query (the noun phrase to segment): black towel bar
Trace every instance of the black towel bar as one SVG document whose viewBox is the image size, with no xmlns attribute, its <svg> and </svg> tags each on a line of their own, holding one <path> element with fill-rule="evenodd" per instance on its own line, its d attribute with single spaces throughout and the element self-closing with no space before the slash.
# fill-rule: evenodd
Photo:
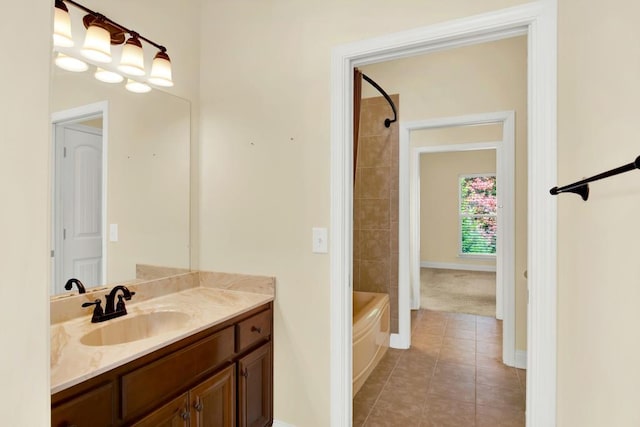
<svg viewBox="0 0 640 427">
<path fill-rule="evenodd" d="M 589 187 L 588 183 L 637 169 L 640 169 L 640 155 L 632 162 L 610 170 L 580 181 L 561 187 L 554 187 L 550 189 L 550 194 L 555 195 L 566 192 L 574 193 L 580 195 L 585 202 L 588 198 L 589 194 Z"/>
</svg>

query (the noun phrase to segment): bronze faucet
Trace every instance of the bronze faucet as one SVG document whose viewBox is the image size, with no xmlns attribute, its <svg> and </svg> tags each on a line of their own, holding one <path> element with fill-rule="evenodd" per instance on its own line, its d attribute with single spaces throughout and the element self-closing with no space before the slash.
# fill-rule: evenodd
<svg viewBox="0 0 640 427">
<path fill-rule="evenodd" d="M 95 306 L 91 322 L 94 323 L 102 322 L 108 320 L 126 315 L 127 313 L 124 300 L 130 301 L 135 292 L 130 291 L 125 285 L 117 285 L 105 297 L 106 305 L 104 313 L 101 306 L 101 300 L 97 299 L 93 302 L 86 302 L 82 304 L 82 307 L 88 307 L 94 304 Z M 118 301 L 115 305 L 115 300 L 116 294 L 118 297 Z M 122 291 L 122 295 L 117 295 L 118 291 Z"/>
<path fill-rule="evenodd" d="M 75 278 L 70 278 L 66 283 L 64 287 L 67 291 L 72 289 L 72 285 L 75 283 L 78 289 L 79 294 L 83 294 L 86 293 L 85 287 L 84 286 L 80 280 Z"/>
</svg>

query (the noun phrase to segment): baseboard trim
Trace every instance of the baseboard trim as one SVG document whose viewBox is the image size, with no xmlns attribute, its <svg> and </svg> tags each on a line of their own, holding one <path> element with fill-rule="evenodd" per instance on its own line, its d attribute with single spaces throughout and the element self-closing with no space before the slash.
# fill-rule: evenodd
<svg viewBox="0 0 640 427">
<path fill-rule="evenodd" d="M 272 427 L 297 427 L 292 424 L 289 424 L 285 422 L 277 420 L 274 419 L 273 422 Z"/>
<path fill-rule="evenodd" d="M 523 369 L 527 369 L 527 351 L 525 350 L 516 350 L 515 353 L 515 367 L 518 368 Z"/>
<path fill-rule="evenodd" d="M 449 263 L 426 261 L 420 261 L 420 267 L 423 268 L 449 269 L 457 270 L 478 271 L 492 272 L 496 272 L 496 266 L 484 265 L 474 265 L 453 263 Z"/>
<path fill-rule="evenodd" d="M 410 346 L 410 338 L 398 333 L 394 333 L 390 334 L 390 347 L 396 349 L 408 349 Z"/>
</svg>

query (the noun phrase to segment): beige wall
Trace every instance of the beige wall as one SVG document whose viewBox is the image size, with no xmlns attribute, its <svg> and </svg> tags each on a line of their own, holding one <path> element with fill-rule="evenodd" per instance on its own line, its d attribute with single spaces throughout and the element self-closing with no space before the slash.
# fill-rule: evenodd
<svg viewBox="0 0 640 427">
<path fill-rule="evenodd" d="M 590 200 L 584 203 L 577 195 L 558 195 L 558 328 L 558 426 L 608 426 L 640 426 L 640 410 L 638 406 L 638 385 L 640 381 L 640 309 L 640 281 L 638 271 L 638 246 L 640 230 L 637 225 L 640 208 L 640 177 L 636 171 L 591 184 Z M 561 0 L 559 6 L 558 184 L 563 185 L 632 161 L 640 154 L 639 136 L 640 132 L 640 53 L 637 42 L 640 38 L 640 29 L 637 18 L 640 14 L 640 3 L 635 0 L 616 0 L 605 3 L 595 1 Z"/>
<path fill-rule="evenodd" d="M 205 2 L 202 12 L 202 116 L 202 186 L 201 263 L 226 270 L 271 273 L 279 277 L 276 310 L 276 418 L 301 426 L 327 426 L 329 417 L 329 257 L 310 253 L 310 227 L 329 224 L 329 63 L 331 46 L 523 3 L 516 0 L 425 2 L 352 1 L 304 2 L 277 0 L 268 2 Z M 9 425 L 48 425 L 48 288 L 48 65 L 51 1 L 24 1 L 5 4 L 6 20 L 0 31 L 3 40 L 13 40 L 20 33 L 20 43 L 4 43 L 4 55 L 14 66 L 0 68 L 1 114 L 4 153 L 0 160 L 3 226 L 1 302 L 14 301 L 17 291 L 26 305 L 5 303 L 0 319 L 8 327 L 1 330 L 2 343 L 12 351 L 3 351 L 0 358 L 3 421 Z M 572 195 L 559 196 L 558 425 L 562 427 L 637 426 L 640 422 L 636 401 L 640 353 L 637 329 L 640 319 L 635 243 L 640 237 L 635 227 L 640 191 L 639 182 L 632 173 L 593 184 L 591 200 L 586 204 Z M 595 1 L 559 0 L 559 102 L 558 106 L 559 182 L 564 183 L 632 160 L 636 156 L 640 90 L 640 56 L 637 52 L 639 3 L 634 0 Z M 151 22 L 159 14 L 165 38 L 181 38 L 174 24 L 189 12 L 200 12 L 194 8 L 146 10 Z M 139 8 L 139 2 L 128 2 L 120 16 L 128 18 L 127 8 Z M 188 57 L 185 67 L 198 67 Z M 171 53 L 177 63 L 178 48 Z"/>
<path fill-rule="evenodd" d="M 311 253 L 311 227 L 329 225 L 330 193 L 330 67 L 331 49 L 340 44 L 523 3 L 515 0 L 400 1 L 315 1 L 273 0 L 265 2 L 203 2 L 201 98 L 200 263 L 201 268 L 275 275 L 277 279 L 277 296 L 275 306 L 275 418 L 295 425 L 309 427 L 329 425 L 329 357 L 330 351 L 329 256 Z"/>
<path fill-rule="evenodd" d="M 3 11 L 8 18 L 0 28 L 0 36 L 7 42 L 3 48 L 4 63 L 0 70 L 0 123 L 3 133 L 2 142 L 3 154 L 0 158 L 0 183 L 3 207 L 0 211 L 3 243 L 0 247 L 0 263 L 2 274 L 0 289 L 2 331 L 0 335 L 4 350 L 0 355 L 0 405 L 4 425 L 21 426 L 46 426 L 50 424 L 49 405 L 49 314 L 50 156 L 50 106 L 49 102 L 51 41 L 53 1 L 31 0 L 4 4 Z M 176 10 L 175 2 L 166 0 L 147 2 L 112 1 L 102 2 L 87 0 L 82 3 L 104 12 L 122 24 L 141 23 L 139 31 L 153 38 L 166 40 L 175 68 L 176 86 L 174 93 L 193 100 L 198 93 L 199 17 L 198 1 L 189 2 L 193 6 Z"/>
<path fill-rule="evenodd" d="M 3 48 L 3 65 L 0 69 L 0 129 L 2 129 L 0 165 L 0 192 L 2 199 L 0 234 L 3 238 L 0 247 L 0 325 L 0 339 L 3 349 L 0 353 L 0 410 L 3 415 L 2 424 L 16 426 L 49 426 L 49 344 L 48 340 L 49 260 L 48 254 L 49 230 L 49 103 L 49 60 L 52 11 L 48 2 L 23 1 L 4 4 L 5 21 L 0 27 L 0 38 L 5 41 Z M 30 29 L 25 31 L 25 21 Z M 38 2 L 43 7 L 34 7 Z"/>
<path fill-rule="evenodd" d="M 496 150 L 480 150 L 475 151 L 436 153 L 424 154 L 420 156 L 420 257 L 421 261 L 458 264 L 470 266 L 477 265 L 495 266 L 495 258 L 487 260 L 459 257 L 459 242 L 460 238 L 459 227 L 459 176 L 464 175 L 481 173 L 496 174 Z"/>
<path fill-rule="evenodd" d="M 402 121 L 409 121 L 511 110 L 515 111 L 515 241 L 515 300 L 516 312 L 516 350 L 525 350 L 527 346 L 526 330 L 527 310 L 527 283 L 523 273 L 527 266 L 527 40 L 525 36 L 370 65 L 362 70 L 389 92 L 400 94 L 403 100 Z M 501 126 L 487 126 L 417 131 L 411 138 L 411 146 L 442 145 L 453 143 L 501 140 Z M 363 86 L 366 91 L 372 90 Z"/>
</svg>

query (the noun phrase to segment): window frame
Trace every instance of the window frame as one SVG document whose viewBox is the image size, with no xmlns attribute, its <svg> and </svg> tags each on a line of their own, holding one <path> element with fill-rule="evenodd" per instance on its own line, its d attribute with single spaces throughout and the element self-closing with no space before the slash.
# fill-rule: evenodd
<svg viewBox="0 0 640 427">
<path fill-rule="evenodd" d="M 489 172 L 485 173 L 459 174 L 457 180 L 457 187 L 458 199 L 457 210 L 458 218 L 457 222 L 458 236 L 458 257 L 468 259 L 483 259 L 485 260 L 496 259 L 497 255 L 497 248 L 496 253 L 490 254 L 478 254 L 462 253 L 462 218 L 477 218 L 484 217 L 489 218 L 493 217 L 496 221 L 496 226 L 498 221 L 498 207 L 496 206 L 496 214 L 479 214 L 475 215 L 463 214 L 461 209 L 462 201 L 461 180 L 464 178 L 489 177 L 494 177 L 496 184 L 496 196 L 497 198 L 498 191 L 497 172 Z M 497 229 L 496 231 L 496 238 L 497 236 Z"/>
</svg>

